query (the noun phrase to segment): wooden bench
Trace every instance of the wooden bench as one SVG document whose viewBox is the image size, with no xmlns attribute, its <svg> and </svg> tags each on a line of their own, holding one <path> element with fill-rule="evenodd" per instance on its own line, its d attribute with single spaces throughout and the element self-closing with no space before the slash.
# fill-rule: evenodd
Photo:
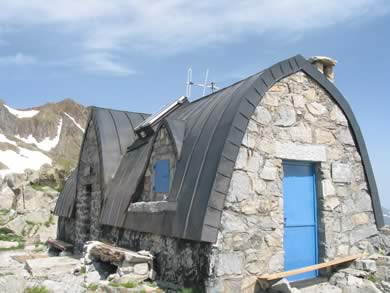
<svg viewBox="0 0 390 293">
<path fill-rule="evenodd" d="M 318 264 L 298 269 L 296 269 L 284 272 L 269 274 L 265 274 L 258 277 L 258 280 L 262 280 L 269 281 L 285 278 L 291 276 L 300 274 L 312 271 L 330 267 L 334 266 L 353 261 L 361 257 L 363 255 L 355 255 L 353 256 L 349 256 L 337 259 L 331 261 Z"/>
<path fill-rule="evenodd" d="M 287 271 L 283 272 L 269 274 L 265 274 L 255 277 L 253 277 L 252 281 L 247 282 L 242 288 L 241 286 L 241 292 L 253 292 L 254 286 L 255 288 L 257 281 L 265 285 L 287 277 L 304 273 L 312 271 L 331 267 L 354 261 L 362 257 L 364 255 L 360 254 L 359 255 L 349 256 L 322 263 L 302 268 Z"/>
<path fill-rule="evenodd" d="M 61 240 L 54 239 L 51 239 L 47 240 L 47 243 L 50 248 L 53 248 L 61 251 L 65 251 L 69 252 L 73 250 L 73 245 L 69 243 L 65 242 Z"/>
</svg>

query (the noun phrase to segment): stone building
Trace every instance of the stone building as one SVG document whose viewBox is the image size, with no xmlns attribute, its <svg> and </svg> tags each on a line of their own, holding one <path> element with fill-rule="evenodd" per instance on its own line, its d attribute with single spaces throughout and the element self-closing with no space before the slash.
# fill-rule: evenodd
<svg viewBox="0 0 390 293">
<path fill-rule="evenodd" d="M 325 57 L 318 57 L 307 60 L 299 55 L 278 63 L 250 77 L 193 102 L 184 99 L 154 116 L 93 108 L 84 140 L 77 169 L 70 178 L 60 196 L 55 212 L 59 217 L 58 238 L 73 243 L 77 253 L 81 251 L 83 243 L 89 240 L 100 240 L 135 250 L 150 250 L 155 256 L 156 278 L 180 284 L 205 289 L 210 292 L 234 292 L 250 276 L 287 270 L 366 251 L 371 252 L 378 248 L 375 241 L 384 223 L 376 185 L 363 137 L 352 111 L 346 100 L 334 85 L 333 60 Z M 295 277 L 302 279 L 317 277 L 318 271 Z"/>
</svg>

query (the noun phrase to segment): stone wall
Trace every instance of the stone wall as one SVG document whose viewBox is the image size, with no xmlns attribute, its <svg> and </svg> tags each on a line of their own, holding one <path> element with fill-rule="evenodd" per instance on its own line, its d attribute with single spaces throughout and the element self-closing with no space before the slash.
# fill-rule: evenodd
<svg viewBox="0 0 390 293">
<path fill-rule="evenodd" d="M 75 248 L 76 252 L 81 252 L 85 242 L 89 240 L 95 240 L 99 239 L 101 230 L 98 222 L 101 209 L 101 204 L 100 165 L 99 154 L 95 129 L 93 126 L 92 120 L 87 130 L 87 134 L 84 142 L 84 146 L 80 155 L 79 172 L 77 187 L 76 210 L 75 239 Z"/>
<path fill-rule="evenodd" d="M 372 205 L 360 156 L 344 114 L 326 92 L 315 82 L 303 73 L 299 72 L 282 80 L 273 86 L 265 95 L 250 121 L 243 140 L 235 166 L 230 187 L 222 215 L 221 225 L 216 246 L 213 250 L 213 258 L 210 286 L 220 292 L 239 285 L 241 278 L 253 275 L 282 271 L 284 267 L 283 230 L 283 192 L 282 187 L 284 159 L 316 162 L 318 184 L 318 217 L 320 260 L 324 261 L 372 249 L 369 238 L 377 234 Z"/>
<path fill-rule="evenodd" d="M 155 271 L 157 280 L 161 280 L 188 287 L 203 289 L 209 274 L 209 257 L 211 253 L 212 244 L 179 239 L 129 230 L 119 229 L 107 226 L 103 226 L 102 241 L 106 243 L 110 243 L 135 251 L 146 250 L 152 253 L 155 257 L 153 266 Z"/>
<path fill-rule="evenodd" d="M 162 127 L 157 135 L 156 139 L 151 156 L 144 178 L 144 185 L 142 193 L 138 201 L 142 201 L 146 202 L 153 201 L 166 201 L 168 194 L 166 193 L 158 193 L 153 190 L 154 183 L 153 178 L 154 171 L 153 169 L 156 161 L 161 160 L 170 160 L 170 179 L 172 183 L 176 165 L 176 159 L 174 149 L 167 131 L 165 127 Z"/>
</svg>

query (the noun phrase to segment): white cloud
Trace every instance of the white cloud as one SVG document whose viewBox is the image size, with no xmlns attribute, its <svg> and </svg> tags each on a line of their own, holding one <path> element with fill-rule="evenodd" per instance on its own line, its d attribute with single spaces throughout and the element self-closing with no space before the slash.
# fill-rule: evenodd
<svg viewBox="0 0 390 293">
<path fill-rule="evenodd" d="M 15 55 L 1 56 L 0 57 L 0 65 L 27 65 L 36 63 L 36 59 L 32 56 L 23 54 L 24 53 L 16 53 Z"/>
<path fill-rule="evenodd" d="M 94 72 L 107 73 L 120 76 L 127 76 L 135 73 L 136 72 L 122 64 L 114 58 L 111 54 L 104 52 L 96 52 L 87 54 L 82 58 L 81 62 L 83 69 L 87 71 Z"/>
<path fill-rule="evenodd" d="M 66 33 L 69 47 L 77 48 L 77 63 L 82 69 L 127 76 L 133 72 L 119 56 L 141 51 L 156 55 L 197 49 L 207 46 L 238 41 L 248 35 L 260 35 L 264 33 L 286 34 L 294 38 L 307 32 L 332 26 L 345 24 L 357 20 L 368 19 L 389 12 L 390 2 L 385 0 L 328 0 L 324 1 L 302 0 L 280 0 L 276 1 L 254 0 L 231 1 L 227 0 L 164 0 L 160 1 L 148 0 L 141 1 L 131 0 L 86 0 L 80 1 L 58 0 L 0 0 L 0 27 L 17 27 L 19 31 L 25 29 L 48 27 L 52 31 Z M 7 56 L 15 64 L 25 62 L 34 62 L 34 59 L 23 55 Z M 0 62 L 7 62 L 6 56 Z"/>
</svg>

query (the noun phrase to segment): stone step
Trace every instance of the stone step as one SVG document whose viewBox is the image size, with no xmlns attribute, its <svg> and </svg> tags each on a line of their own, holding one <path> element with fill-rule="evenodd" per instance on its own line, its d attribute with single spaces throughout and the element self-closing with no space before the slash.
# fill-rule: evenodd
<svg viewBox="0 0 390 293">
<path fill-rule="evenodd" d="M 54 257 L 34 259 L 30 259 L 26 260 L 25 269 L 31 274 L 35 277 L 46 277 L 52 275 L 67 273 L 72 273 L 75 267 L 81 262 L 77 259 L 70 257 L 65 256 L 63 257 Z"/>
</svg>

